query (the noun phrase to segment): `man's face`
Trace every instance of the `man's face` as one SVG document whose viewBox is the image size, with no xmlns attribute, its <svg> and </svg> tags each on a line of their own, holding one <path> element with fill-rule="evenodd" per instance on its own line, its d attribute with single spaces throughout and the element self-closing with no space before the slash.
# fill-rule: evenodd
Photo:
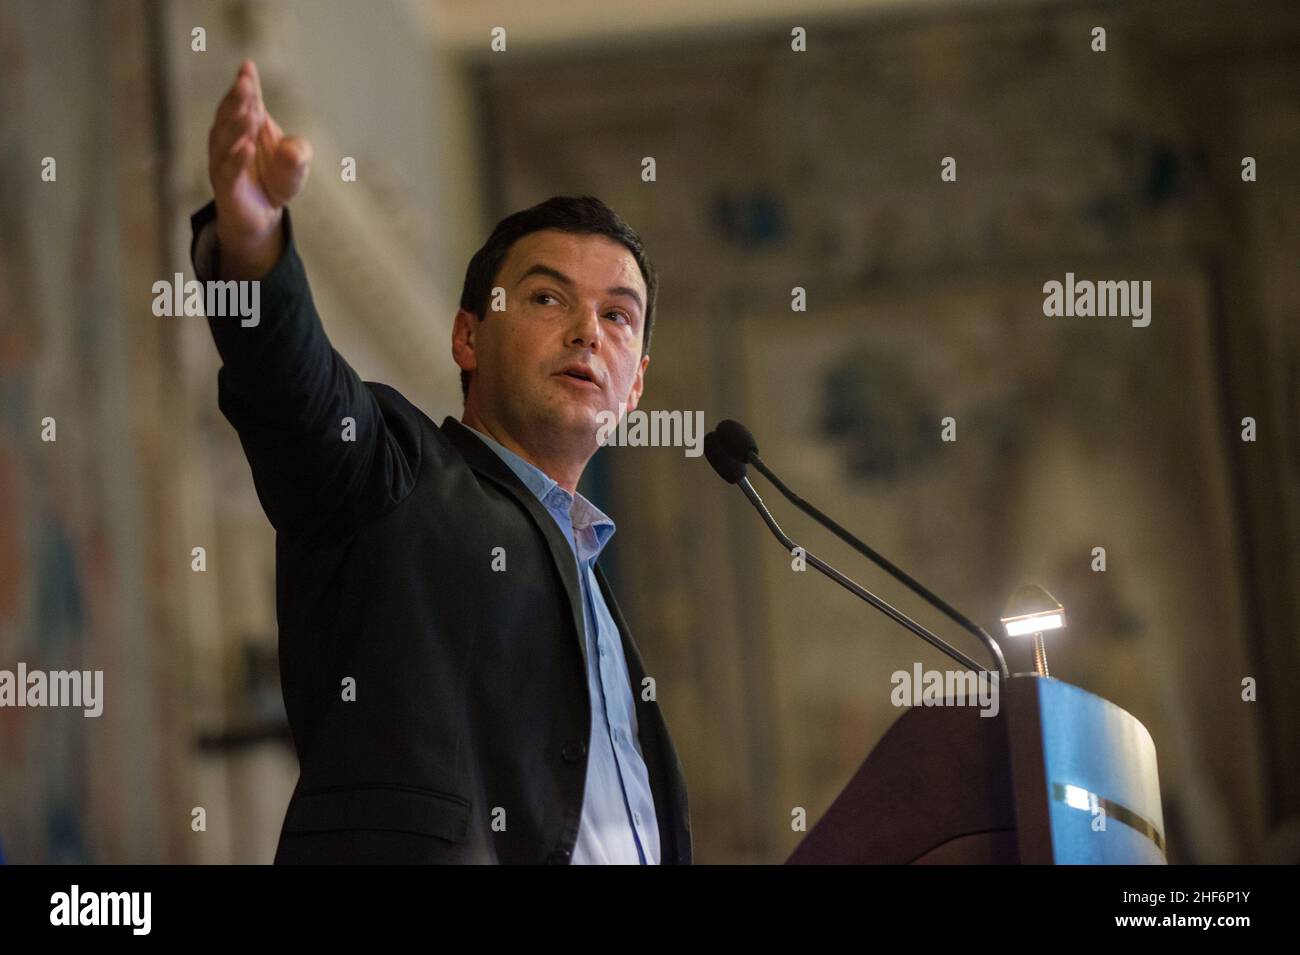
<svg viewBox="0 0 1300 955">
<path fill-rule="evenodd" d="M 457 314 L 452 348 L 459 367 L 476 372 L 470 398 L 479 417 L 504 428 L 517 440 L 527 438 L 594 452 L 603 410 L 617 418 L 637 405 L 649 356 L 641 356 L 647 288 L 635 259 L 623 245 L 604 236 L 571 234 L 556 230 L 543 230 L 526 235 L 513 244 L 493 283 L 505 289 L 505 311 L 487 311 L 484 321 L 463 310 Z M 588 375 L 586 382 L 564 371 L 568 369 Z"/>
</svg>

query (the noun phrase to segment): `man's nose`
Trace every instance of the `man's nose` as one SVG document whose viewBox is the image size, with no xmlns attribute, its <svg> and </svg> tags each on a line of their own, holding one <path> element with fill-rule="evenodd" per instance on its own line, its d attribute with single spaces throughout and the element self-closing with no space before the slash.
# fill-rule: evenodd
<svg viewBox="0 0 1300 955">
<path fill-rule="evenodd" d="M 570 344 L 583 344 L 594 348 L 598 347 L 600 331 L 599 315 L 595 306 L 589 307 L 580 307 L 575 310 L 572 316 L 567 339 Z"/>
</svg>

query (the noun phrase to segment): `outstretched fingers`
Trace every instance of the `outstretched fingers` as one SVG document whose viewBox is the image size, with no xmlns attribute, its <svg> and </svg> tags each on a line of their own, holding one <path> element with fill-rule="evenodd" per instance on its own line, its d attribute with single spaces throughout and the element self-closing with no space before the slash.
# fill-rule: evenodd
<svg viewBox="0 0 1300 955">
<path fill-rule="evenodd" d="M 244 60 L 233 84 L 217 109 L 209 135 L 209 171 L 212 176 L 219 176 L 227 183 L 241 170 L 242 164 L 232 164 L 229 159 L 237 144 L 256 131 L 263 110 L 260 101 L 260 90 L 251 61 Z M 245 152 L 241 144 L 239 154 Z"/>
<path fill-rule="evenodd" d="M 218 107 L 209 136 L 209 174 L 218 193 L 231 190 L 242 173 L 251 172 L 268 202 L 275 207 L 283 206 L 299 192 L 306 178 L 312 157 L 312 147 L 306 139 L 297 136 L 287 137 L 265 108 L 259 75 L 252 61 L 247 59 L 242 62 L 232 86 Z"/>
<path fill-rule="evenodd" d="M 214 127 L 210 140 L 210 164 L 214 170 L 225 174 L 227 170 L 227 161 L 234 147 L 246 140 L 251 141 L 256 130 L 257 116 L 250 102 L 238 112 L 226 119 L 220 126 Z"/>
</svg>

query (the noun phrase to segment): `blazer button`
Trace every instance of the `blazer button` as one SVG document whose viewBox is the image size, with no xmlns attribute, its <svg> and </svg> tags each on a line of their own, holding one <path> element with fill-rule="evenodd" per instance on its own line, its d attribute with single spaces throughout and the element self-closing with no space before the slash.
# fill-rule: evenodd
<svg viewBox="0 0 1300 955">
<path fill-rule="evenodd" d="M 568 864 L 571 854 L 569 850 L 563 849 L 558 849 L 549 853 L 547 860 L 547 864 Z"/>
<path fill-rule="evenodd" d="M 573 742 L 565 745 L 562 750 L 562 757 L 567 761 L 573 763 L 579 762 L 587 750 L 583 742 Z"/>
</svg>

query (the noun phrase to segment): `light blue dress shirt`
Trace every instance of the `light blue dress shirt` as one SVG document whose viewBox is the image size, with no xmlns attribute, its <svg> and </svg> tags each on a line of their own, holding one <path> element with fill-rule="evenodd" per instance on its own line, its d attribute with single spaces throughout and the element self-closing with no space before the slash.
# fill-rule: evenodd
<svg viewBox="0 0 1300 955">
<path fill-rule="evenodd" d="M 580 826 L 571 861 L 575 864 L 659 864 L 661 856 L 657 818 L 647 770 L 639 746 L 635 701 L 619 633 L 593 571 L 597 557 L 616 529 L 614 522 L 581 494 L 572 495 L 538 468 L 478 430 L 471 428 L 512 470 L 552 515 L 573 548 L 582 590 L 592 721 L 588 750 L 588 766 Z"/>
</svg>

